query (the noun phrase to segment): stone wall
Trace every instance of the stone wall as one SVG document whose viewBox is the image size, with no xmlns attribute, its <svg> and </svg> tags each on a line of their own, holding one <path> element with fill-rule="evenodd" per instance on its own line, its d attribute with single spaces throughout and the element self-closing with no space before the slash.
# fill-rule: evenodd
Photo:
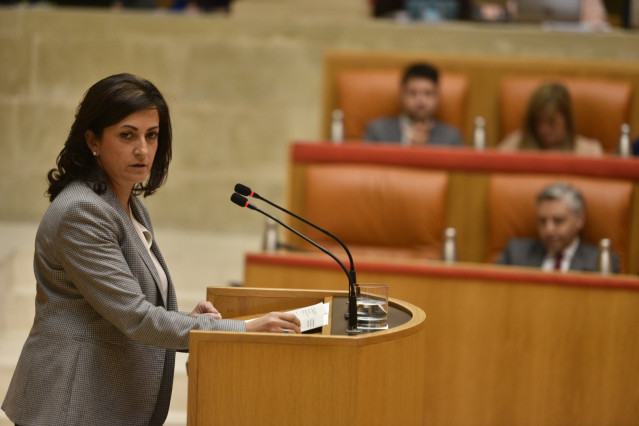
<svg viewBox="0 0 639 426">
<path fill-rule="evenodd" d="M 552 33 L 533 27 L 455 23 L 445 25 L 403 24 L 369 19 L 365 0 L 237 0 L 232 16 L 178 14 L 90 9 L 0 7 L 0 221 L 38 221 L 47 207 L 45 174 L 51 167 L 66 137 L 76 107 L 86 89 L 97 80 L 115 72 L 133 72 L 152 80 L 165 93 L 172 111 L 174 131 L 174 159 L 167 184 L 157 194 L 147 199 L 156 228 L 160 226 L 221 232 L 259 232 L 263 222 L 227 201 L 236 182 L 244 182 L 276 202 L 284 202 L 289 142 L 294 139 L 315 139 L 320 136 L 323 52 L 327 49 L 363 49 L 416 51 L 476 55 L 487 54 L 525 57 L 594 58 L 609 61 L 639 61 L 639 34 L 617 30 L 603 34 Z"/>
</svg>

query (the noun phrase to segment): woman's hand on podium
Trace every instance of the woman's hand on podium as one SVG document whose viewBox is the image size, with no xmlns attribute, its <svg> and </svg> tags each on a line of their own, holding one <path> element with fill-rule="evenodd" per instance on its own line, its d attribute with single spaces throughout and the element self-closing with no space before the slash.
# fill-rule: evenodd
<svg viewBox="0 0 639 426">
<path fill-rule="evenodd" d="M 272 312 L 261 317 L 251 321 L 246 322 L 247 332 L 260 332 L 283 333 L 301 333 L 300 326 L 300 319 L 295 315 L 290 313 Z"/>
<path fill-rule="evenodd" d="M 214 306 L 210 301 L 201 300 L 194 309 L 188 316 L 195 317 L 199 315 L 204 315 L 209 316 L 217 320 L 222 319 L 222 317 L 218 310 Z"/>
</svg>

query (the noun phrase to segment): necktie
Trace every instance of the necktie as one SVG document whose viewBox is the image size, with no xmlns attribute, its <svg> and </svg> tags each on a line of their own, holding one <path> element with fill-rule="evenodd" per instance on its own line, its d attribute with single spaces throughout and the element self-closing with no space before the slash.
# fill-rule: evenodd
<svg viewBox="0 0 639 426">
<path fill-rule="evenodd" d="M 563 257 L 563 253 L 561 252 L 559 252 L 555 257 L 554 270 L 561 270 L 562 261 Z"/>
</svg>

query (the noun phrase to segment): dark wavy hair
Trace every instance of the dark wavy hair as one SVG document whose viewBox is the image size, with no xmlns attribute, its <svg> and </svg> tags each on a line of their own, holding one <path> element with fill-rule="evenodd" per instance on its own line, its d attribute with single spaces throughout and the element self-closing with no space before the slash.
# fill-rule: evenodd
<svg viewBox="0 0 639 426">
<path fill-rule="evenodd" d="M 142 194 L 146 197 L 154 193 L 166 180 L 172 155 L 172 131 L 168 105 L 159 90 L 149 81 L 129 73 L 123 73 L 107 77 L 99 81 L 89 88 L 77 109 L 74 122 L 64 146 L 57 158 L 56 167 L 48 172 L 49 187 L 46 193 L 51 201 L 72 181 L 79 180 L 88 182 L 96 193 L 101 194 L 107 190 L 108 177 L 98 164 L 87 144 L 85 135 L 88 130 L 92 131 L 98 138 L 102 137 L 104 129 L 121 121 L 132 113 L 148 109 L 156 109 L 159 116 L 158 148 L 147 181 L 138 184 L 132 189 L 135 194 Z"/>
</svg>

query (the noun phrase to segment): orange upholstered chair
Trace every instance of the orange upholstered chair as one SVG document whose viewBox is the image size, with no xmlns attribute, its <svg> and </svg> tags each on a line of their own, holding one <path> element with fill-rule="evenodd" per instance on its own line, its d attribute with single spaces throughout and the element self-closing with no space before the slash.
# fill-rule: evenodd
<svg viewBox="0 0 639 426">
<path fill-rule="evenodd" d="M 586 241 L 597 246 L 601 238 L 611 239 L 612 249 L 619 255 L 622 272 L 627 270 L 629 243 L 630 214 L 633 192 L 632 182 L 611 179 L 568 176 L 548 176 L 529 174 L 494 174 L 490 177 L 488 201 L 489 229 L 488 262 L 494 262 L 510 239 L 515 237 L 530 238 L 536 236 L 536 220 L 535 205 L 537 194 L 546 186 L 559 181 L 570 183 L 581 191 L 586 203 L 586 223 L 581 236 Z"/>
<path fill-rule="evenodd" d="M 401 70 L 348 70 L 339 74 L 337 83 L 338 101 L 338 107 L 344 112 L 344 126 L 345 138 L 349 140 L 359 140 L 363 138 L 366 126 L 372 120 L 384 117 L 390 117 L 398 115 L 400 111 L 400 88 Z M 438 119 L 456 128 L 463 134 L 466 120 L 466 109 L 469 87 L 468 78 L 460 74 L 440 73 L 440 103 Z"/>
<path fill-rule="evenodd" d="M 397 257 L 439 258 L 443 238 L 448 182 L 448 174 L 443 171 L 432 171 L 406 167 L 361 165 L 355 164 L 317 164 L 308 166 L 305 178 L 305 200 L 304 217 L 332 233 L 346 243 L 353 253 Z M 335 247 L 335 243 L 325 235 L 313 230 L 305 229 L 309 236 L 326 247 Z"/>
<path fill-rule="evenodd" d="M 500 140 L 515 130 L 521 128 L 530 96 L 541 84 L 549 82 L 557 82 L 565 85 L 571 94 L 577 131 L 581 135 L 600 141 L 605 152 L 610 153 L 616 152 L 620 134 L 621 125 L 630 121 L 630 107 L 632 92 L 632 85 L 627 82 L 590 78 L 522 76 L 515 76 L 502 79 L 500 83 L 500 100 L 501 135 Z"/>
</svg>

